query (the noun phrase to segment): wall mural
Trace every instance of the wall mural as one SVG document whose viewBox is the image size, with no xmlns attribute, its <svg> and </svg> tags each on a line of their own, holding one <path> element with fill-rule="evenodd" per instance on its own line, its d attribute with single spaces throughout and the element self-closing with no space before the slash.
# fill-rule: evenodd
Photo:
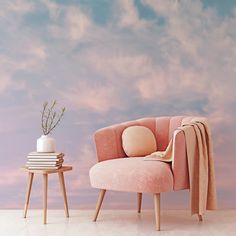
<svg viewBox="0 0 236 236">
<path fill-rule="evenodd" d="M 65 163 L 74 165 L 74 170 L 66 175 L 69 206 L 75 208 L 94 208 L 97 198 L 97 191 L 90 187 L 88 173 L 89 169 L 96 161 L 93 133 L 99 128 L 124 121 L 150 116 L 193 115 L 207 116 L 211 123 L 214 146 L 219 208 L 235 208 L 236 189 L 231 186 L 236 186 L 235 166 L 236 100 L 236 71 L 235 67 L 236 57 L 236 1 L 168 0 L 164 1 L 148 0 L 60 0 L 56 1 L 44 0 L 31 1 L 23 0 L 2 0 L 0 10 L 0 156 L 1 160 L 0 171 L 0 208 L 23 208 L 27 180 L 27 176 L 18 169 L 25 164 L 27 154 L 36 149 L 36 139 L 41 136 L 40 121 L 40 111 L 44 101 L 58 100 L 58 106 L 66 106 L 66 112 L 61 123 L 52 135 L 56 139 L 57 150 L 65 152 Z M 106 197 L 104 208 L 136 208 L 136 194 L 109 192 Z M 188 208 L 188 191 L 176 192 L 163 194 L 162 203 L 164 208 Z M 63 208 L 57 176 L 49 177 L 49 208 Z M 32 191 L 31 207 L 41 207 L 41 190 L 42 178 L 36 176 Z M 152 195 L 146 194 L 144 198 L 144 207 L 153 208 Z"/>
</svg>

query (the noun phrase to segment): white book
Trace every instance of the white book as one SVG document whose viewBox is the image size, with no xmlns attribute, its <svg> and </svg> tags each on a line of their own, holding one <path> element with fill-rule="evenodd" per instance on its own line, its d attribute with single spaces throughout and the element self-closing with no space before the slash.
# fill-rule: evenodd
<svg viewBox="0 0 236 236">
<path fill-rule="evenodd" d="M 30 167 L 28 166 L 58 166 L 62 164 L 63 163 L 55 163 L 47 164 L 49 163 L 42 164 L 44 163 L 28 163 L 27 161 L 26 166 Z"/>
<path fill-rule="evenodd" d="M 46 167 L 40 166 L 35 167 L 34 165 L 34 167 L 30 166 L 26 168 L 29 168 L 27 169 L 34 170 L 52 170 L 61 168 L 61 166 Z"/>
<path fill-rule="evenodd" d="M 27 165 L 26 163 L 26 167 L 29 168 L 48 168 L 55 167 L 59 167 L 62 165 Z"/>
<path fill-rule="evenodd" d="M 33 155 L 29 154 L 28 157 L 28 158 L 35 159 L 35 158 L 37 159 L 41 158 L 39 159 L 54 159 L 61 158 L 65 155 L 62 153 L 51 155 L 48 154 L 47 156 L 45 153 L 42 155 L 38 153 L 37 155 Z"/>
<path fill-rule="evenodd" d="M 35 156 L 39 156 L 37 155 L 42 156 L 58 156 L 62 154 L 65 155 L 61 152 L 37 152 L 33 151 L 35 152 L 30 152 L 29 155 Z"/>
<path fill-rule="evenodd" d="M 27 161 L 26 164 L 29 165 L 50 165 L 61 164 L 64 162 L 62 161 L 49 161 L 51 162 L 45 161 L 47 162 L 41 161 L 36 162 L 38 161 Z"/>
<path fill-rule="evenodd" d="M 26 159 L 30 162 L 32 161 L 35 162 L 60 162 L 65 160 L 61 157 L 59 158 L 30 158 Z"/>
</svg>

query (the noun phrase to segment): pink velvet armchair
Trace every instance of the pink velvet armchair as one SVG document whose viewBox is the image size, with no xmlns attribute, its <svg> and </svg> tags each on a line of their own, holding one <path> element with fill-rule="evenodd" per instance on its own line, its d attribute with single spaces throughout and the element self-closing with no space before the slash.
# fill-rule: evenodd
<svg viewBox="0 0 236 236">
<path fill-rule="evenodd" d="M 174 116 L 176 117 L 169 117 L 147 118 L 127 122 L 100 129 L 95 134 L 95 140 L 97 153 L 98 163 L 93 166 L 90 171 L 90 180 L 92 187 L 100 189 L 100 192 L 95 212 L 94 221 L 96 221 L 106 190 L 110 190 L 134 192 L 137 193 L 138 210 L 139 214 L 141 210 L 142 193 L 152 193 L 154 196 L 154 204 L 156 225 L 156 229 L 160 231 L 160 193 L 172 191 L 176 191 L 189 188 L 188 170 L 185 146 L 185 139 L 183 131 L 176 129 L 180 126 L 183 119 L 190 119 L 194 117 L 191 117 Z M 127 158 L 122 146 L 121 136 L 124 129 L 135 125 L 145 126 L 150 129 L 156 137 L 158 151 L 164 151 L 166 148 L 171 138 L 173 137 L 173 161 L 171 164 L 158 161 L 143 161 L 143 158 Z"/>
</svg>

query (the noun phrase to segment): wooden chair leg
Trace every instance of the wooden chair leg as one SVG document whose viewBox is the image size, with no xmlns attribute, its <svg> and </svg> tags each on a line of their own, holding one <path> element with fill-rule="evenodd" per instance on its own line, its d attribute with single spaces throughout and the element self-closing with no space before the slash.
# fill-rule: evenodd
<svg viewBox="0 0 236 236">
<path fill-rule="evenodd" d="M 104 197 L 104 196 L 106 192 L 106 191 L 105 189 L 101 189 L 99 195 L 99 196 L 96 207 L 95 214 L 93 219 L 94 223 L 96 221 L 101 207 Z"/>
<path fill-rule="evenodd" d="M 156 226 L 156 230 L 160 231 L 160 193 L 154 193 L 154 202 L 155 216 Z"/>
<path fill-rule="evenodd" d="M 142 212 L 141 211 L 142 197 L 142 193 L 137 193 L 137 201 L 138 213 Z"/>
<path fill-rule="evenodd" d="M 24 218 L 26 218 L 27 214 L 28 207 L 29 203 L 30 197 L 32 186 L 33 181 L 34 173 L 30 173 L 29 171 L 28 186 L 26 194 L 26 199 L 24 209 Z"/>
<path fill-rule="evenodd" d="M 48 223 L 47 222 L 47 197 L 48 181 L 48 174 L 43 174 L 44 182 L 44 191 L 43 195 L 44 211 L 44 224 Z"/>
<path fill-rule="evenodd" d="M 198 214 L 198 217 L 199 221 L 203 221 L 202 215 Z"/>
<path fill-rule="evenodd" d="M 59 172 L 58 175 L 59 175 L 59 179 L 61 187 L 61 189 L 64 201 L 64 205 L 66 217 L 69 217 L 69 214 L 68 205 L 66 191 L 65 185 L 64 176 L 63 172 Z"/>
</svg>

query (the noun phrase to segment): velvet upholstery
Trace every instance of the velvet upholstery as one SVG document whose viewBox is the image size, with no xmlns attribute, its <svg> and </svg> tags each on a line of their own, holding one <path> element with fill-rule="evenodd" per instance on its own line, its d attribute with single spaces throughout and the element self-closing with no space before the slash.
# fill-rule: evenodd
<svg viewBox="0 0 236 236">
<path fill-rule="evenodd" d="M 90 180 L 93 187 L 102 189 L 139 192 L 157 192 L 155 193 L 184 189 L 189 188 L 188 172 L 184 136 L 183 132 L 176 129 L 180 126 L 183 119 L 190 120 L 194 117 L 187 117 L 177 116 L 175 117 L 168 117 L 146 118 L 136 120 L 110 126 L 96 131 L 95 136 L 95 140 L 97 156 L 99 162 L 92 167 L 90 171 Z M 126 155 L 122 147 L 122 141 L 121 136 L 125 128 L 135 125 L 140 125 L 151 129 L 155 136 L 157 141 L 157 150 L 161 152 L 165 150 L 171 138 L 173 138 L 173 157 L 174 161 L 170 164 L 164 163 L 157 161 L 143 161 L 142 158 L 125 158 Z"/>
<path fill-rule="evenodd" d="M 169 191 L 173 190 L 173 177 L 169 163 L 160 162 L 144 161 L 142 157 L 130 157 L 128 158 L 116 159 L 103 161 L 98 163 L 92 167 L 90 171 L 90 175 L 91 185 L 96 188 L 122 191 L 135 192 L 146 192 L 157 193 Z"/>
</svg>

